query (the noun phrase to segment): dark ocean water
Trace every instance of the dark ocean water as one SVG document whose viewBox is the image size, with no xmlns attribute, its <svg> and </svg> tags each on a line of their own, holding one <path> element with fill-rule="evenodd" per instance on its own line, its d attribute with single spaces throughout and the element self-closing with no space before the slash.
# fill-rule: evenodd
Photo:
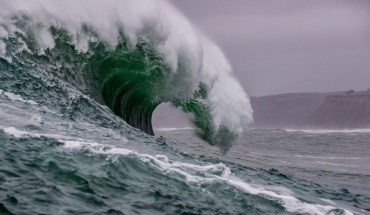
<svg viewBox="0 0 370 215">
<path fill-rule="evenodd" d="M 244 166 L 277 169 L 288 174 L 298 175 L 302 178 L 332 185 L 338 188 L 343 188 L 358 193 L 370 196 L 370 129 L 333 131 L 327 130 L 262 130 L 264 129 L 246 131 L 227 154 L 225 157 L 221 155 L 217 147 L 207 146 L 200 140 L 193 135 L 194 130 L 186 129 L 171 130 L 163 129 L 159 129 L 156 133 L 167 137 L 177 144 L 176 145 L 190 152 L 211 155 L 231 162 L 240 164 Z"/>
<path fill-rule="evenodd" d="M 0 152 L 0 214 L 7 214 L 352 214 L 370 214 L 369 163 L 369 133 L 335 133 L 315 134 L 295 131 L 291 132 L 280 130 L 254 130 L 244 133 L 234 146 L 226 155 L 222 155 L 219 148 L 213 147 L 199 139 L 193 130 L 156 131 L 157 136 L 153 137 L 130 127 L 107 108 L 98 104 L 84 95 L 65 86 L 55 84 L 56 92 L 65 92 L 67 97 L 60 96 L 53 100 L 51 96 L 48 100 L 35 99 L 25 93 L 21 96 L 4 89 L 0 94 L 0 141 L 2 146 Z M 48 102 L 62 104 L 66 105 L 49 105 Z"/>
<path fill-rule="evenodd" d="M 283 130 L 253 130 L 245 132 L 225 156 L 218 147 L 213 147 L 199 138 L 195 130 L 156 131 L 157 136 L 153 137 L 131 127 L 122 119 L 117 116 L 107 107 L 98 103 L 70 85 L 42 70 L 18 68 L 2 60 L 0 100 L 0 214 L 206 214 L 370 214 L 369 163 L 369 132 L 326 133 L 320 134 L 296 131 L 287 132 Z"/>
<path fill-rule="evenodd" d="M 194 130 L 188 129 L 158 129 L 157 134 L 165 136 L 172 141 L 178 147 L 193 154 L 197 154 L 201 157 L 211 157 L 235 167 L 235 173 L 241 177 L 245 176 L 243 171 L 238 171 L 237 166 L 253 168 L 253 175 L 258 176 L 253 181 L 269 186 L 280 186 L 294 192 L 298 198 L 305 198 L 313 202 L 322 201 L 334 205 L 349 206 L 357 213 L 369 214 L 370 201 L 370 134 L 368 129 L 348 131 L 307 130 L 303 131 L 293 130 L 247 130 L 226 155 L 222 155 L 217 147 L 209 146 L 194 136 Z M 271 178 L 270 175 L 278 176 Z"/>
<path fill-rule="evenodd" d="M 13 0 L 0 2 L 0 215 L 127 214 L 170 214 L 186 215 L 197 214 L 307 214 L 330 215 L 370 214 L 369 160 L 370 154 L 370 131 L 314 134 L 309 132 L 274 130 L 253 130 L 242 133 L 239 139 L 235 142 L 243 128 L 252 118 L 249 99 L 239 83 L 233 78 L 231 66 L 218 47 L 194 30 L 186 19 L 165 1 L 126 0 L 118 1 L 30 1 Z M 151 116 L 157 104 L 170 102 L 193 114 L 196 123 L 207 142 L 201 140 L 197 130 L 156 131 L 156 136 L 151 136 L 128 124 L 151 133 Z M 226 155 L 222 154 L 231 147 L 235 143 Z"/>
</svg>

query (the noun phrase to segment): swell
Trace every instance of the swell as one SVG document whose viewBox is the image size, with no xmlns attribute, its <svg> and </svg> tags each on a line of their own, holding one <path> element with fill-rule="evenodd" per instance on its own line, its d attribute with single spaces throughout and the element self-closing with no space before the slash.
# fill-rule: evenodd
<svg viewBox="0 0 370 215">
<path fill-rule="evenodd" d="M 169 4 L 164 1 L 155 2 L 139 0 L 144 7 L 139 7 L 137 2 L 129 0 L 121 1 L 112 0 L 105 3 L 98 1 L 82 1 L 78 4 L 72 1 L 66 1 L 61 5 L 47 1 L 8 1 L 0 2 L 3 6 L 0 12 L 0 59 L 24 73 L 36 68 L 47 72 L 65 81 L 102 104 L 106 104 L 115 114 L 121 117 L 130 125 L 152 135 L 154 134 L 151 121 L 153 111 L 160 103 L 169 102 L 194 115 L 195 123 L 202 131 L 202 137 L 210 143 L 219 146 L 223 151 L 227 151 L 246 125 L 251 121 L 251 109 L 248 97 L 232 74 L 232 68 L 218 47 L 193 29 L 189 22 Z M 61 8 L 69 13 L 61 13 Z"/>
</svg>

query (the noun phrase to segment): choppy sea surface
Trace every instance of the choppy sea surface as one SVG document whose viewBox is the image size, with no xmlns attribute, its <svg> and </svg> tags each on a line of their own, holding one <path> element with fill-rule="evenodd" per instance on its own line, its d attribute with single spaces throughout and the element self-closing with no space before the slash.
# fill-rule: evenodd
<svg viewBox="0 0 370 215">
<path fill-rule="evenodd" d="M 324 202 L 330 205 L 340 206 L 344 208 L 351 208 L 354 214 L 369 214 L 370 196 L 370 129 L 354 130 L 252 130 L 246 131 L 230 151 L 226 155 L 222 155 L 217 148 L 201 143 L 202 141 L 192 135 L 195 130 L 189 129 L 158 129 L 158 133 L 172 140 L 178 148 L 201 157 L 211 157 L 229 165 L 235 174 L 242 178 L 251 180 L 256 183 L 290 190 L 292 196 L 311 202 Z"/>
<path fill-rule="evenodd" d="M 277 214 L 306 214 L 331 215 L 370 214 L 370 134 L 369 130 L 343 131 L 249 130 L 239 134 L 252 119 L 252 112 L 248 96 L 232 73 L 232 67 L 218 46 L 202 35 L 167 1 L 134 0 L 90 1 L 65 0 L 61 1 L 13 0 L 0 2 L 0 215 L 29 215 L 110 214 L 141 215 L 249 214 L 254 215 Z M 190 129 L 156 129 L 154 137 L 145 133 L 152 134 L 152 114 L 158 105 L 168 102 L 194 115 L 195 124 L 201 131 Z M 204 142 L 199 137 L 199 131 L 203 134 Z"/>
<path fill-rule="evenodd" d="M 40 99 L 36 101 L 26 94 L 22 95 L 4 90 L 0 91 L 0 214 L 370 214 L 369 132 L 320 133 L 278 130 L 252 130 L 245 132 L 228 153 L 224 155 L 216 148 L 200 140 L 192 129 L 156 130 L 155 138 L 129 126 L 120 118 L 114 115 L 108 108 L 97 103 L 77 91 L 70 91 L 60 86 L 68 96 L 64 98 L 60 96 L 57 101 L 62 105 L 51 105 L 45 100 Z"/>
<path fill-rule="evenodd" d="M 158 129 L 157 133 L 167 137 L 172 140 L 178 147 L 191 152 L 216 157 L 222 160 L 249 167 L 260 168 L 276 171 L 283 173 L 287 176 L 295 176 L 310 181 L 328 185 L 333 188 L 349 191 L 366 196 L 370 196 L 370 129 L 346 130 L 294 130 L 290 129 L 284 130 L 267 130 L 261 129 L 247 130 L 228 153 L 224 157 L 216 147 L 209 146 L 204 143 L 193 135 L 194 131 L 190 128 L 184 129 Z M 319 190 L 312 191 L 319 193 Z"/>
</svg>

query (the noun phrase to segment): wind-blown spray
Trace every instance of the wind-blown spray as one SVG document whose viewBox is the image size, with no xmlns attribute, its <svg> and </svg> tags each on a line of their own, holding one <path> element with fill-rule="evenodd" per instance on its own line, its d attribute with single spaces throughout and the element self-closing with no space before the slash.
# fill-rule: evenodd
<svg viewBox="0 0 370 215">
<path fill-rule="evenodd" d="M 203 138 L 212 144 L 219 145 L 223 151 L 227 151 L 246 125 L 252 120 L 252 109 L 247 95 L 232 74 L 232 68 L 220 49 L 208 39 L 195 30 L 185 18 L 166 1 L 136 0 L 111 0 L 107 1 L 89 0 L 74 1 L 70 0 L 58 1 L 38 0 L 1 0 L 0 19 L 0 57 L 10 64 L 22 64 L 31 69 L 37 65 L 69 83 L 98 101 L 104 103 L 131 125 L 153 135 L 151 120 L 153 111 L 160 103 L 167 102 L 182 107 L 184 111 L 194 113 L 195 123 L 203 132 Z"/>
</svg>

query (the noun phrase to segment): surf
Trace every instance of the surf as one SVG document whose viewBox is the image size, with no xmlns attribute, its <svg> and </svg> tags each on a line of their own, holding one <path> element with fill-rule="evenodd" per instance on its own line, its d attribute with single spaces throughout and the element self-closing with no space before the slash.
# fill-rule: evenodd
<svg viewBox="0 0 370 215">
<path fill-rule="evenodd" d="M 0 12 L 0 60 L 4 68 L 20 65 L 21 71 L 25 73 L 32 69 L 41 69 L 64 81 L 100 103 L 108 106 L 114 113 L 122 118 L 130 125 L 141 130 L 150 135 L 154 134 L 151 120 L 153 112 L 159 104 L 168 102 L 194 115 L 194 123 L 202 132 L 202 138 L 214 145 L 218 145 L 223 151 L 227 151 L 238 136 L 252 120 L 252 111 L 249 99 L 247 94 L 233 75 L 232 67 L 218 46 L 192 26 L 185 17 L 166 1 L 129 0 L 91 1 L 84 0 L 76 2 L 71 0 L 60 2 L 40 1 L 10 1 L 2 0 Z"/>
</svg>

